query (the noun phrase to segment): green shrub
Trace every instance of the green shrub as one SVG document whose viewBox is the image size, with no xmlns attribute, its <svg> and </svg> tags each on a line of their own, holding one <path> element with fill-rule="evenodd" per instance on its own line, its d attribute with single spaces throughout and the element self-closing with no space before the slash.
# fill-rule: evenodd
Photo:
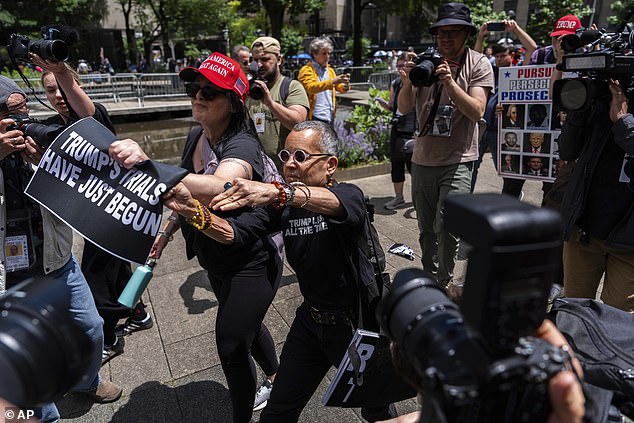
<svg viewBox="0 0 634 423">
<path fill-rule="evenodd" d="M 338 121 L 335 126 L 340 142 L 339 151 L 339 161 L 341 167 L 348 167 L 359 164 L 385 161 L 389 157 L 390 129 L 392 114 L 381 106 L 375 99 L 379 97 L 389 101 L 389 91 L 383 91 L 370 87 L 368 105 L 356 105 L 347 121 L 348 126 Z"/>
</svg>

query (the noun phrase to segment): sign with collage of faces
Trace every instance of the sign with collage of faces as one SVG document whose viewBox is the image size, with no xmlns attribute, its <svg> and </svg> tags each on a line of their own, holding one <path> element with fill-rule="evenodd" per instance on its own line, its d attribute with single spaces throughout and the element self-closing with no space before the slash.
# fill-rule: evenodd
<svg viewBox="0 0 634 423">
<path fill-rule="evenodd" d="M 550 80 L 554 65 L 537 65 L 531 66 L 504 67 L 500 69 L 498 83 L 498 104 L 503 106 L 502 116 L 498 120 L 498 175 L 505 177 L 553 181 L 557 175 L 559 161 L 557 140 L 565 117 L 565 112 L 554 110 L 549 96 Z"/>
</svg>

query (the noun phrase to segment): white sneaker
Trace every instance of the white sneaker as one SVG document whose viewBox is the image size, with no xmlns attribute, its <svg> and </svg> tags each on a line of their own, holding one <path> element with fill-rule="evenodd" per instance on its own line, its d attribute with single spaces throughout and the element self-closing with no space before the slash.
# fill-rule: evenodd
<svg viewBox="0 0 634 423">
<path fill-rule="evenodd" d="M 384 208 L 388 210 L 393 210 L 397 208 L 399 206 L 405 203 L 404 199 L 402 195 L 396 195 L 393 199 L 385 203 Z"/>
<path fill-rule="evenodd" d="M 265 378 L 261 385 L 257 391 L 255 397 L 253 411 L 258 411 L 266 407 L 269 398 L 272 390 L 273 386 L 272 382 L 266 378 Z"/>
</svg>

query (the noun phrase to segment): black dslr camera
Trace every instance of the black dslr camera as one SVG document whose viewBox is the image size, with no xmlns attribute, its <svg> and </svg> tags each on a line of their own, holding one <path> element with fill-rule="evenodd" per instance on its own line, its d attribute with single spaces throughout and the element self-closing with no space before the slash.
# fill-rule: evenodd
<svg viewBox="0 0 634 423">
<path fill-rule="evenodd" d="M 57 62 L 66 60 L 68 57 L 68 45 L 63 41 L 58 39 L 54 40 L 42 39 L 34 41 L 30 40 L 27 36 L 18 34 L 11 34 L 7 48 L 9 52 L 16 60 L 20 60 L 26 62 L 30 62 L 29 53 L 35 53 L 43 59 Z"/>
<path fill-rule="evenodd" d="M 413 85 L 417 87 L 426 86 L 430 86 L 438 80 L 435 73 L 437 68 L 443 61 L 442 57 L 434 47 L 430 47 L 422 53 L 418 55 L 415 61 L 416 66 L 410 70 L 409 78 Z"/>
<path fill-rule="evenodd" d="M 553 84 L 553 100 L 555 107 L 567 111 L 577 111 L 588 110 L 595 99 L 604 97 L 609 98 L 610 94 L 608 83 L 610 79 L 617 80 L 629 99 L 633 99 L 632 79 L 634 72 L 634 57 L 631 53 L 634 43 L 634 24 L 628 23 L 623 26 L 623 31 L 611 33 L 604 30 L 590 30 L 580 29 L 574 34 L 562 38 L 562 47 L 567 53 L 562 58 L 562 63 L 556 68 L 565 72 L 579 72 L 579 78 L 558 80 Z M 587 52 L 577 53 L 569 53 L 583 46 L 587 46 Z"/>
<path fill-rule="evenodd" d="M 24 282 L 7 291 L 0 299 L 0 397 L 19 407 L 33 407 L 42 403 L 58 400 L 79 382 L 87 370 L 94 352 L 93 346 L 88 337 L 77 325 L 68 311 L 70 302 L 67 291 L 59 289 L 58 284 L 49 278 L 43 278 Z"/>
<path fill-rule="evenodd" d="M 548 382 L 553 375 L 567 368 L 569 357 L 546 341 L 529 336 L 543 321 L 553 278 L 558 266 L 561 237 L 561 220 L 555 211 L 528 205 L 508 196 L 493 194 L 449 196 L 445 202 L 445 228 L 473 245 L 469 260 L 463 298 L 460 307 L 451 301 L 432 275 L 419 269 L 407 269 L 397 272 L 390 290 L 381 303 L 377 312 L 381 327 L 392 340 L 398 343 L 402 351 L 415 368 L 424 399 L 421 422 L 490 423 L 545 422 L 549 413 Z"/>
<path fill-rule="evenodd" d="M 13 119 L 15 123 L 8 126 L 6 131 L 13 130 L 20 130 L 27 136 L 29 136 L 35 140 L 39 146 L 45 149 L 49 147 L 56 137 L 65 129 L 65 125 L 55 124 L 42 124 L 26 115 L 9 115 L 8 118 Z"/>
<path fill-rule="evenodd" d="M 69 47 L 74 45 L 79 39 L 79 34 L 77 30 L 69 26 L 57 25 L 49 25 L 41 28 L 42 39 L 33 41 L 26 36 L 18 34 L 11 34 L 7 48 L 10 55 L 14 60 L 18 60 L 26 62 L 30 62 L 29 54 L 33 52 L 45 60 L 58 61 L 63 61 L 67 60 L 69 53 Z"/>
<path fill-rule="evenodd" d="M 249 82 L 249 91 L 248 95 L 255 100 L 261 100 L 264 96 L 264 90 L 258 85 L 253 83 L 253 81 L 258 80 L 266 82 L 265 80 L 259 77 L 259 67 L 257 62 L 254 61 L 249 64 L 247 78 Z"/>
</svg>

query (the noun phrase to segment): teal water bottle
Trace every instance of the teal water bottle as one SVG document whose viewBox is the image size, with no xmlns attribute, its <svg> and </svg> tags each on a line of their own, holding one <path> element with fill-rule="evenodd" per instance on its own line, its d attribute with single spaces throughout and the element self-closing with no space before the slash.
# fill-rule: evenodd
<svg viewBox="0 0 634 423">
<path fill-rule="evenodd" d="M 118 299 L 119 303 L 131 309 L 135 307 L 153 275 L 153 269 L 156 263 L 156 259 L 149 258 L 144 266 L 138 266 Z"/>
</svg>

